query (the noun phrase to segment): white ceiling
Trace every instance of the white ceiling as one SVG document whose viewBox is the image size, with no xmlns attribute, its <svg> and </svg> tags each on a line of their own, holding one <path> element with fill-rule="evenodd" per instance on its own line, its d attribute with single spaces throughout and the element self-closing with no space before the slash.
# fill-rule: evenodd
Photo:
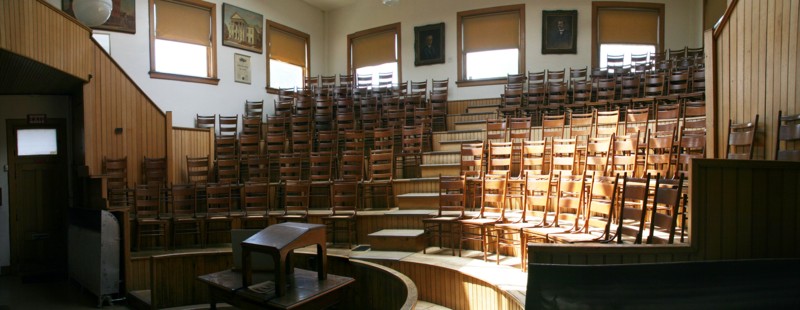
<svg viewBox="0 0 800 310">
<path fill-rule="evenodd" d="M 333 10 L 350 5 L 358 1 L 356 0 L 302 0 L 307 3 L 324 11 L 328 11 Z"/>
</svg>

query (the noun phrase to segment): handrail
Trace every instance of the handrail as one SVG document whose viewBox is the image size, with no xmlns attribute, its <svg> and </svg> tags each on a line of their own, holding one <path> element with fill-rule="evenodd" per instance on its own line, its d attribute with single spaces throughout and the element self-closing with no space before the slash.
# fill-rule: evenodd
<svg viewBox="0 0 800 310">
<path fill-rule="evenodd" d="M 732 0 L 730 4 L 728 6 L 726 10 L 716 28 L 714 28 L 713 33 L 713 37 L 715 41 L 721 34 L 722 30 L 727 24 L 729 20 L 732 15 L 734 10 L 738 4 L 738 0 Z"/>
</svg>

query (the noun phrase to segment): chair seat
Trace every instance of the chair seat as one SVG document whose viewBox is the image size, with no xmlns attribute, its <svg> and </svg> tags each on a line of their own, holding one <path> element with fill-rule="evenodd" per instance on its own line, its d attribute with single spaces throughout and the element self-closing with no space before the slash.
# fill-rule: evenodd
<svg viewBox="0 0 800 310">
<path fill-rule="evenodd" d="M 166 224 L 167 222 L 167 220 L 165 219 L 153 218 L 137 218 L 137 223 L 142 224 Z"/>
<path fill-rule="evenodd" d="M 561 227 L 535 227 L 531 228 L 527 228 L 523 229 L 523 233 L 547 237 L 553 234 L 565 233 L 569 231 L 569 228 Z"/>
<path fill-rule="evenodd" d="M 456 222 L 463 219 L 461 217 L 441 216 L 442 217 L 438 217 L 426 218 L 421 221 L 424 223 L 447 223 Z"/>
<path fill-rule="evenodd" d="M 506 223 L 496 224 L 494 225 L 496 228 L 509 229 L 511 230 L 516 229 L 520 230 L 526 228 L 533 228 L 537 226 L 539 222 L 533 221 L 526 221 L 528 222 Z"/>
<path fill-rule="evenodd" d="M 355 216 L 351 214 L 349 215 L 332 215 L 324 217 L 322 217 L 322 220 L 354 220 L 355 218 Z"/>
<path fill-rule="evenodd" d="M 559 233 L 555 234 L 551 234 L 547 236 L 549 240 L 556 242 L 563 243 L 570 243 L 591 242 L 603 240 L 603 236 L 601 234 L 583 233 Z"/>
<path fill-rule="evenodd" d="M 460 223 L 468 225 L 481 226 L 485 226 L 497 224 L 499 220 L 494 218 L 477 218 L 475 219 L 463 219 L 459 221 Z"/>
</svg>

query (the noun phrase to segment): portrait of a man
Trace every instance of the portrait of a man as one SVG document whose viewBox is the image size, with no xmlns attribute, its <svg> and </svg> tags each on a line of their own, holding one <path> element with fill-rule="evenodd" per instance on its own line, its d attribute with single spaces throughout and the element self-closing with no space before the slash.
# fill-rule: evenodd
<svg viewBox="0 0 800 310">
<path fill-rule="evenodd" d="M 543 39 L 542 54 L 559 54 L 576 53 L 576 37 L 577 11 L 543 11 Z"/>
<path fill-rule="evenodd" d="M 444 63 L 444 23 L 415 27 L 415 65 L 419 66 L 440 63 Z"/>
</svg>

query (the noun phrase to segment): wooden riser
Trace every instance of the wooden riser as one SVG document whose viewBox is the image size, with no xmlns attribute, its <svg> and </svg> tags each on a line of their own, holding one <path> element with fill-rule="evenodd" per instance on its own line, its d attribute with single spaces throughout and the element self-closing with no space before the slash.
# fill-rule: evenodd
<svg viewBox="0 0 800 310">
<path fill-rule="evenodd" d="M 457 162 L 456 164 L 438 164 L 430 165 L 426 164 L 422 165 L 422 177 L 438 177 L 439 175 L 446 176 L 458 176 L 460 173 L 460 166 Z"/>
<path fill-rule="evenodd" d="M 396 179 L 393 185 L 393 191 L 395 195 L 400 195 L 410 193 L 433 193 L 437 192 L 438 188 L 438 178 L 416 178 L 414 179 Z"/>
<path fill-rule="evenodd" d="M 438 210 L 438 206 L 439 202 L 438 194 L 434 193 L 407 193 L 409 194 L 398 195 L 396 198 L 396 205 L 398 209 L 403 210 Z"/>
<path fill-rule="evenodd" d="M 420 229 L 385 229 L 368 235 L 371 247 L 372 250 L 383 251 L 396 251 L 417 252 L 423 250 L 426 244 L 424 230 Z"/>
<path fill-rule="evenodd" d="M 438 143 L 434 143 L 434 151 L 460 151 L 462 143 L 480 143 L 484 141 L 476 139 L 474 140 L 461 140 L 445 141 Z"/>
<path fill-rule="evenodd" d="M 423 154 L 423 164 L 451 164 L 460 162 L 459 152 L 427 152 Z"/>
<path fill-rule="evenodd" d="M 497 118 L 497 112 L 490 112 L 488 113 L 480 113 L 460 114 L 448 115 L 447 119 L 447 123 L 448 129 L 453 130 L 456 123 L 474 121 L 484 121 L 487 119 Z"/>
<path fill-rule="evenodd" d="M 484 121 L 469 121 L 471 122 L 467 122 L 455 123 L 454 126 L 456 131 L 467 130 L 482 130 L 486 128 L 486 122 Z"/>
<path fill-rule="evenodd" d="M 467 107 L 467 113 L 497 113 L 497 112 L 499 105 L 492 105 L 490 106 Z"/>
</svg>

